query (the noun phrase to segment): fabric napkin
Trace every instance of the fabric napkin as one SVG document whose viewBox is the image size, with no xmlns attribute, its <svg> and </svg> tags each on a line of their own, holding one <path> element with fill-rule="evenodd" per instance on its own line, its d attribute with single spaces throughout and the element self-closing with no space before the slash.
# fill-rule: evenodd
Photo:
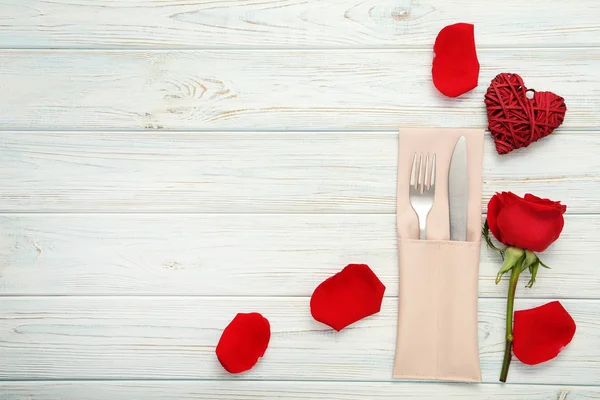
<svg viewBox="0 0 600 400">
<path fill-rule="evenodd" d="M 398 332 L 393 372 L 395 378 L 475 382 L 481 381 L 478 347 L 477 317 L 478 279 L 482 216 L 481 209 L 483 140 L 485 131 L 478 129 L 436 129 L 406 128 L 399 131 L 399 153 L 397 203 L 397 223 L 399 262 Z M 456 142 L 460 136 L 466 136 L 468 159 L 468 217 L 466 242 L 450 241 L 449 205 L 448 200 L 448 175 L 450 162 Z M 408 189 L 414 153 L 436 153 L 436 186 L 434 204 L 427 220 L 427 240 L 419 240 L 418 218 L 411 206 Z"/>
</svg>

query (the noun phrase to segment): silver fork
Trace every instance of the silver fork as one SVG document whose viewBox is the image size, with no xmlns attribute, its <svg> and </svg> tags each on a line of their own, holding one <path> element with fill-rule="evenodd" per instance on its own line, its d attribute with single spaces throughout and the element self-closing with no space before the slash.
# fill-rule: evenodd
<svg viewBox="0 0 600 400">
<path fill-rule="evenodd" d="M 426 228 L 427 222 L 427 217 L 433 205 L 435 193 L 436 167 L 436 157 L 435 153 L 431 154 L 419 154 L 415 153 L 411 173 L 409 193 L 411 205 L 418 217 L 420 233 L 419 238 L 424 241 L 427 237 L 427 232 Z"/>
</svg>

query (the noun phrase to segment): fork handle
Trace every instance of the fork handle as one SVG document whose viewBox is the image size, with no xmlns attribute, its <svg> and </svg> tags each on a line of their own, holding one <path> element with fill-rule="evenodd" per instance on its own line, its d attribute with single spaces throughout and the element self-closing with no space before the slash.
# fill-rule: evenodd
<svg viewBox="0 0 600 400">
<path fill-rule="evenodd" d="M 419 218 L 419 228 L 420 232 L 419 237 L 420 240 L 426 240 L 427 238 L 426 228 L 427 216 L 423 216 L 425 217 Z"/>
</svg>

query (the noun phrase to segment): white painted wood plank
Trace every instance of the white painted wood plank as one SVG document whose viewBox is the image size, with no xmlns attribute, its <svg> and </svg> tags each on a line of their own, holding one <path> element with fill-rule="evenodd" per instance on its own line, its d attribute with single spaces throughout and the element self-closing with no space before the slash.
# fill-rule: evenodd
<svg viewBox="0 0 600 400">
<path fill-rule="evenodd" d="M 519 72 L 529 88 L 551 90 L 565 97 L 568 111 L 563 128 L 596 129 L 600 124 L 600 85 L 600 48 L 550 49 L 503 49 L 479 51 L 482 68 L 479 88 L 458 99 L 446 99 L 433 86 L 431 79 L 431 50 L 326 50 L 298 51 L 290 50 L 140 51 L 0 51 L 0 86 L 6 95 L 0 97 L 0 129 L 119 129 L 286 130 L 393 130 L 401 126 L 485 127 L 487 123 L 483 98 L 490 81 L 500 72 Z"/>
<path fill-rule="evenodd" d="M 1 322 L 0 327 L 0 379 L 176 379 L 231 379 L 216 360 L 214 350 L 222 330 L 237 312 L 260 311 L 271 321 L 272 335 L 270 345 L 265 356 L 257 366 L 239 379 L 298 380 L 390 380 L 396 335 L 397 298 L 386 298 L 380 314 L 358 322 L 352 328 L 338 333 L 313 320 L 309 312 L 309 298 L 219 297 L 4 297 L 0 303 Z M 554 361 L 532 368 L 515 361 L 511 367 L 510 382 L 521 383 L 573 384 L 599 385 L 600 377 L 597 372 L 600 367 L 600 324 L 597 317 L 600 312 L 600 300 L 566 300 L 562 303 L 572 315 L 579 327 L 572 343 Z M 479 320 L 480 348 L 483 378 L 485 382 L 497 382 L 503 351 L 505 301 L 500 299 L 484 299 L 480 301 Z M 517 310 L 542 304 L 547 300 L 519 300 L 516 304 Z"/>
<path fill-rule="evenodd" d="M 140 0 L 116 1 L 106 0 L 4 0 L 2 23 L 0 30 L 0 47 L 207 47 L 234 46 L 283 47 L 418 46 L 430 47 L 437 33 L 443 26 L 460 21 L 470 22 L 476 24 L 477 42 L 480 47 L 488 47 L 597 45 L 600 34 L 600 4 L 594 0 L 579 0 L 566 3 L 562 0 L 505 1 L 435 0 L 366 0 L 288 0 L 244 1 Z"/>
<path fill-rule="evenodd" d="M 395 213 L 398 133 L 333 133 L 329 132 L 289 133 L 110 132 L 0 132 L 0 210 L 4 212 L 27 211 L 44 212 L 108 212 L 297 213 Z M 600 195 L 600 158 L 594 156 L 600 149 L 597 134 L 571 133 L 552 135 L 526 149 L 502 157 L 496 153 L 490 135 L 486 137 L 483 171 L 484 182 L 482 205 L 484 210 L 490 197 L 497 191 L 510 190 L 520 194 L 528 192 L 565 202 L 569 213 L 600 212 L 597 199 Z"/>
<path fill-rule="evenodd" d="M 319 283 L 350 263 L 367 263 L 387 287 L 386 296 L 397 296 L 398 277 L 395 215 L 264 215 L 222 214 L 216 215 L 128 214 L 78 215 L 13 214 L 0 216 L 0 294 L 9 295 L 45 294 L 58 295 L 124 295 L 131 294 L 158 295 L 309 296 Z M 536 285 L 531 289 L 525 288 L 529 274 L 524 274 L 516 296 L 523 298 L 600 298 L 600 270 L 597 264 L 597 253 L 600 246 L 600 215 L 588 216 L 568 216 L 562 238 L 543 254 L 543 260 L 553 268 L 540 271 Z M 500 256 L 483 247 L 481 256 L 479 289 L 481 297 L 506 297 L 507 281 L 496 286 L 494 279 L 501 264 Z"/>
<path fill-rule="evenodd" d="M 584 387 L 578 386 L 475 384 L 463 385 L 440 383 L 378 382 L 320 382 L 238 381 L 182 381 L 84 382 L 0 382 L 0 390 L 4 400 L 128 400 L 135 399 L 158 400 L 177 400 L 248 400 L 248 398 L 265 399 L 307 400 L 346 400 L 358 398 L 380 400 L 416 399 L 439 400 L 455 399 L 460 400 L 522 399 L 531 400 L 587 400 L 600 399 L 600 388 L 596 386 Z"/>
</svg>

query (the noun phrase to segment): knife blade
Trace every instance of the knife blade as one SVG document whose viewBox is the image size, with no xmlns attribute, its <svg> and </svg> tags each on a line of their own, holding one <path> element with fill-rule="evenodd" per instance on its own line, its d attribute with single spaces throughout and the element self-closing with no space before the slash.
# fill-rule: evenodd
<svg viewBox="0 0 600 400">
<path fill-rule="evenodd" d="M 457 141 L 454 149 L 450 164 L 448 181 L 450 225 L 450 239 L 454 241 L 466 241 L 467 229 L 468 205 L 468 168 L 466 138 L 462 135 Z"/>
</svg>

